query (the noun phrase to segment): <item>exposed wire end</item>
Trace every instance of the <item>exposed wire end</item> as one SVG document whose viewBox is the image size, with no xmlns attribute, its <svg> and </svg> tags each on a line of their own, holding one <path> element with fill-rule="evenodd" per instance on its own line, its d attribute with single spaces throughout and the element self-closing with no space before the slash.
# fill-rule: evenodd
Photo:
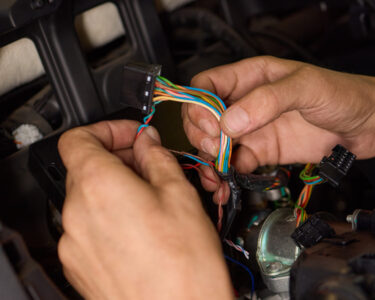
<svg viewBox="0 0 375 300">
<path fill-rule="evenodd" d="M 249 259 L 249 252 L 239 245 L 235 244 L 235 243 L 227 239 L 224 239 L 224 242 L 231 247 L 240 252 L 243 253 L 243 254 L 248 261 Z"/>
</svg>

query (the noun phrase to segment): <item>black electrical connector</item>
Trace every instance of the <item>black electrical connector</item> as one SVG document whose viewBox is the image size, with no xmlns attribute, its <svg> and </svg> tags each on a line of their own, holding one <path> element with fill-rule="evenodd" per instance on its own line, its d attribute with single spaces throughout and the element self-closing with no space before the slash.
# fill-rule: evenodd
<svg viewBox="0 0 375 300">
<path fill-rule="evenodd" d="M 318 175 L 326 181 L 330 183 L 334 187 L 338 187 L 341 179 L 345 176 L 352 165 L 356 157 L 353 153 L 349 152 L 347 149 L 340 145 L 336 145 L 332 150 L 332 154 L 328 157 L 324 157 L 320 163 L 318 169 Z"/>
<path fill-rule="evenodd" d="M 141 110 L 145 114 L 150 114 L 153 103 L 153 95 L 155 84 L 156 78 L 161 72 L 161 65 L 152 65 L 132 62 L 125 65 L 123 69 L 123 83 L 122 94 L 120 98 L 123 103 L 128 106 Z"/>
<path fill-rule="evenodd" d="M 234 173 L 236 181 L 240 188 L 245 189 L 251 191 L 262 192 L 267 188 L 274 184 L 276 179 L 280 180 L 280 186 L 286 186 L 289 180 L 288 175 L 284 170 L 280 168 L 277 172 L 276 176 L 271 176 L 252 174 L 241 174 L 237 172 Z"/>
<path fill-rule="evenodd" d="M 275 177 L 271 176 L 267 176 L 251 174 L 243 174 L 235 173 L 235 178 L 238 184 L 241 188 L 246 189 L 252 191 L 256 191 L 261 192 L 266 188 L 272 185 L 275 181 Z"/>
<path fill-rule="evenodd" d="M 221 237 L 224 239 L 228 234 L 236 216 L 238 212 L 240 212 L 242 208 L 241 201 L 241 189 L 237 183 L 235 174 L 236 174 L 235 170 L 231 166 L 228 173 L 223 173 L 217 172 L 220 178 L 224 181 L 228 183 L 230 190 L 230 197 L 226 206 L 227 210 L 226 211 L 226 221 L 221 231 Z"/>
<path fill-rule="evenodd" d="M 318 216 L 314 215 L 309 218 L 301 225 L 297 227 L 291 236 L 297 245 L 302 248 L 303 247 L 308 248 L 313 246 L 318 243 L 325 238 L 333 238 L 336 234 L 333 228 L 327 223 Z"/>
</svg>

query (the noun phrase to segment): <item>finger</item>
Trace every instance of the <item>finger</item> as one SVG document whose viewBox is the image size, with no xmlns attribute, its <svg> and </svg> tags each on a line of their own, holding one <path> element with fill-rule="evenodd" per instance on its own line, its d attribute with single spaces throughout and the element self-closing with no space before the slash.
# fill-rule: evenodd
<svg viewBox="0 0 375 300">
<path fill-rule="evenodd" d="M 183 172 L 175 157 L 166 149 L 161 146 L 160 141 L 160 136 L 154 127 L 147 127 L 144 131 L 137 139 L 134 145 L 134 150 L 135 160 L 143 177 L 149 181 L 152 186 L 159 187 L 163 187 L 172 183 L 186 183 L 187 181 Z"/>
<path fill-rule="evenodd" d="M 220 139 L 218 138 L 214 138 L 208 135 L 194 125 L 187 119 L 185 118 L 183 121 L 183 126 L 186 134 L 190 142 L 195 148 L 199 149 L 212 156 L 215 157 L 218 155 L 220 144 Z"/>
<path fill-rule="evenodd" d="M 207 153 L 202 151 L 198 151 L 198 156 L 202 158 L 207 161 L 213 161 L 217 158 L 216 157 L 211 155 Z"/>
<path fill-rule="evenodd" d="M 219 189 L 221 180 L 220 179 L 214 170 L 210 167 L 205 166 L 201 166 L 200 168 L 201 172 L 199 172 L 199 177 L 200 175 L 202 185 L 205 190 L 209 192 L 214 192 L 218 190 Z"/>
<path fill-rule="evenodd" d="M 213 198 L 214 203 L 219 204 L 225 204 L 228 202 L 230 195 L 230 189 L 228 183 L 223 181 L 224 182 L 221 182 L 220 186 L 216 192 L 214 193 Z"/>
<path fill-rule="evenodd" d="M 133 149 L 120 149 L 112 152 L 115 155 L 121 159 L 121 160 L 125 165 L 130 167 L 134 169 L 135 168 L 134 159 L 134 153 Z"/>
<path fill-rule="evenodd" d="M 239 137 L 247 133 L 252 132 L 264 126 L 278 118 L 282 114 L 294 110 L 306 110 L 314 107 L 320 98 L 320 91 L 315 90 L 317 85 L 324 89 L 324 79 L 318 75 L 314 77 L 314 69 L 312 68 L 307 72 L 311 75 L 309 79 L 304 76 L 307 71 L 299 71 L 287 77 L 272 83 L 263 85 L 255 89 L 231 106 L 223 115 L 220 122 L 221 127 L 226 134 L 234 138 Z"/>
<path fill-rule="evenodd" d="M 231 163 L 239 173 L 249 173 L 255 170 L 260 164 L 259 160 L 260 160 L 259 156 L 263 155 L 257 151 L 259 147 L 255 147 L 255 149 L 252 148 L 247 146 L 243 146 L 241 145 L 233 152 L 232 156 Z M 254 139 L 252 139 L 256 142 L 258 141 Z M 261 143 L 257 143 L 258 146 Z M 261 136 L 260 138 L 262 140 L 263 140 Z M 264 161 L 264 159 L 261 160 Z"/>
<path fill-rule="evenodd" d="M 68 131 L 62 135 L 59 141 L 58 146 L 59 151 L 64 164 L 68 170 L 80 165 L 82 162 L 87 160 L 88 155 L 102 154 L 107 152 L 130 147 L 133 145 L 139 123 L 134 121 L 120 120 L 122 121 L 106 121 L 82 127 L 79 127 Z M 77 151 L 73 151 L 74 148 Z"/>
<path fill-rule="evenodd" d="M 198 128 L 205 133 L 212 137 L 218 137 L 220 134 L 220 129 L 218 121 L 212 114 L 211 112 L 204 108 L 194 104 L 184 104 L 182 108 L 182 116 L 184 120 L 184 124 L 186 124 L 186 127 L 193 126 Z"/>
<path fill-rule="evenodd" d="M 268 56 L 261 56 L 243 60 L 235 63 L 222 66 L 211 69 L 198 74 L 191 80 L 191 85 L 200 88 L 209 90 L 219 96 L 228 104 L 229 104 L 244 96 L 251 90 L 263 84 L 275 81 L 293 72 L 301 67 L 302 63 L 290 60 L 280 59 Z"/>
<path fill-rule="evenodd" d="M 230 195 L 230 191 L 229 187 L 227 183 L 222 181 L 213 169 L 209 167 L 203 166 L 200 167 L 201 172 L 199 173 L 201 180 L 202 185 L 205 190 L 209 192 L 214 192 L 213 197 L 213 201 L 217 204 L 221 203 L 223 204 L 227 203 L 228 200 Z"/>
</svg>

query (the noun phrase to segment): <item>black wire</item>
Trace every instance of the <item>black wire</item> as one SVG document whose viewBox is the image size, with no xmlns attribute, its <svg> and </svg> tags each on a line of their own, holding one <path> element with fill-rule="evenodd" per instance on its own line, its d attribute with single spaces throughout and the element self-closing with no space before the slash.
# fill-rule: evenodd
<svg viewBox="0 0 375 300">
<path fill-rule="evenodd" d="M 225 22 L 217 16 L 209 11 L 203 9 L 191 8 L 185 8 L 172 13 L 170 20 L 172 26 L 176 27 L 183 26 L 197 26 L 217 39 L 225 43 L 228 47 L 234 51 L 236 55 L 243 58 L 246 57 L 251 57 L 257 55 L 258 53 L 250 43 L 240 34 Z"/>
<path fill-rule="evenodd" d="M 365 0 L 365 1 L 375 12 L 375 2 L 372 0 Z"/>
<path fill-rule="evenodd" d="M 225 20 L 229 26 L 233 27 L 234 25 L 233 19 L 231 14 L 229 6 L 227 0 L 220 0 L 220 2 L 223 13 Z"/>
<path fill-rule="evenodd" d="M 321 64 L 308 50 L 299 45 L 295 42 L 287 37 L 278 33 L 260 30 L 251 30 L 248 34 L 255 36 L 259 36 L 273 40 L 287 47 L 291 50 L 297 54 L 302 58 L 308 62 L 319 65 Z"/>
</svg>

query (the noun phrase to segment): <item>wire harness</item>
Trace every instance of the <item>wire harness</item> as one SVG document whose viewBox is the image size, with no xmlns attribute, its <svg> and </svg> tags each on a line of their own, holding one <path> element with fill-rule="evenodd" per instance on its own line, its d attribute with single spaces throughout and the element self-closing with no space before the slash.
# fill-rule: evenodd
<svg viewBox="0 0 375 300">
<path fill-rule="evenodd" d="M 170 101 L 196 104 L 210 111 L 216 118 L 219 122 L 223 113 L 226 109 L 224 102 L 216 95 L 208 91 L 202 89 L 178 85 L 174 84 L 167 79 L 161 76 L 158 76 L 155 86 L 153 101 L 159 103 L 165 101 Z M 220 136 L 220 144 L 219 153 L 215 163 L 215 168 L 222 173 L 228 173 L 230 166 L 230 161 L 232 150 L 232 139 L 221 131 Z"/>
</svg>

